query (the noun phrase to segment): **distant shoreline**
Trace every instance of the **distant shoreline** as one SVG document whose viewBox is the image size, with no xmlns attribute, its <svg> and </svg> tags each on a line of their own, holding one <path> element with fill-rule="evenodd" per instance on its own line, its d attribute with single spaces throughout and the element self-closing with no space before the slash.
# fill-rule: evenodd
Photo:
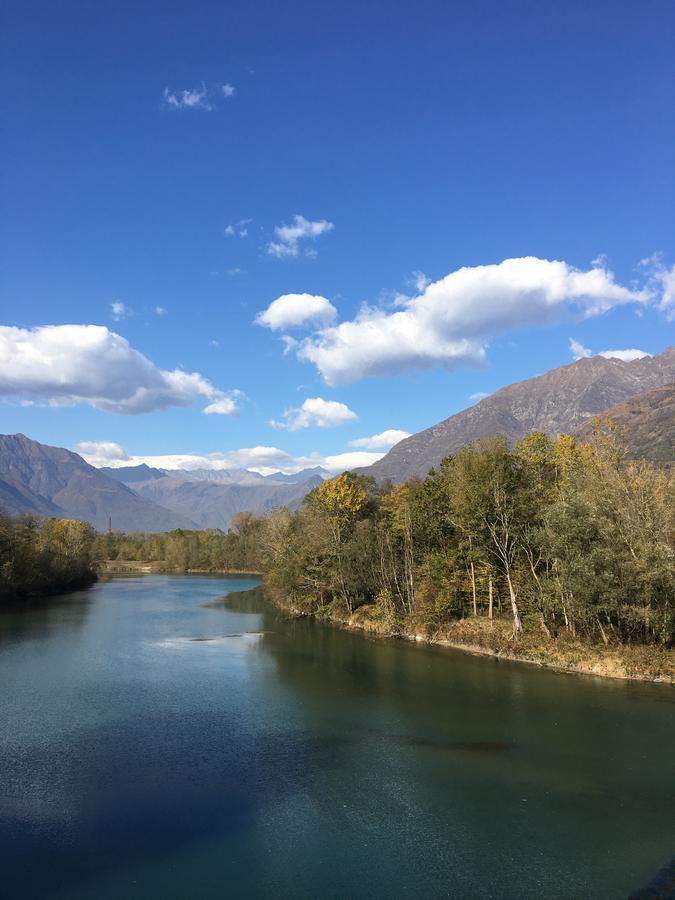
<svg viewBox="0 0 675 900">
<path fill-rule="evenodd" d="M 262 572 L 254 570 L 238 569 L 201 569 L 193 568 L 185 569 L 175 566 L 169 566 L 163 561 L 152 562 L 132 560 L 106 560 L 98 567 L 99 576 L 134 574 L 159 574 L 210 575 L 240 575 L 262 577 Z"/>
</svg>

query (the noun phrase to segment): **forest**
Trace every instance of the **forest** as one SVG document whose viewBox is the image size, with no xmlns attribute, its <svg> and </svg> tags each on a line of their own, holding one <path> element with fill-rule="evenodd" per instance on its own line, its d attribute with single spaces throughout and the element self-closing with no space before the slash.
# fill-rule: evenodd
<svg viewBox="0 0 675 900">
<path fill-rule="evenodd" d="M 568 435 L 552 441 L 540 432 L 530 435 L 511 450 L 502 438 L 481 440 L 447 459 L 424 479 L 379 489 L 367 479 L 346 473 L 314 489 L 298 514 L 276 509 L 263 525 L 260 539 L 267 591 L 299 611 L 350 617 L 362 604 L 370 604 L 370 614 L 385 622 L 390 632 L 421 632 L 432 637 L 456 619 L 509 617 L 513 638 L 536 629 L 550 639 L 562 634 L 603 643 L 645 643 L 672 646 L 675 628 L 675 479 L 671 473 L 625 457 L 620 430 L 609 421 L 597 428 L 590 442 L 578 444 Z"/>
<path fill-rule="evenodd" d="M 240 513 L 228 534 L 215 530 L 149 535 L 101 535 L 98 539 L 101 557 L 164 561 L 172 570 L 262 570 L 268 597 L 297 613 L 350 621 L 360 608 L 387 633 L 438 636 L 449 623 L 472 619 L 509 621 L 512 637 L 535 631 L 550 640 L 561 636 L 608 645 L 631 643 L 672 646 L 675 635 L 675 477 L 672 472 L 627 458 L 620 430 L 609 420 L 600 424 L 586 443 L 564 435 L 554 440 L 535 432 L 510 450 L 503 438 L 482 439 L 445 460 L 424 479 L 379 487 L 368 477 L 345 473 L 312 490 L 298 513 L 279 508 L 262 518 Z"/>
<path fill-rule="evenodd" d="M 241 512 L 234 517 L 227 533 L 219 529 L 187 530 L 180 529 L 162 533 L 137 533 L 111 532 L 98 535 L 95 542 L 96 554 L 101 560 L 118 561 L 138 561 L 158 564 L 167 570 L 183 573 L 194 572 L 259 572 L 262 558 L 261 535 L 266 521 L 247 512 Z"/>
<path fill-rule="evenodd" d="M 97 577 L 96 534 L 89 524 L 70 519 L 40 518 L 28 516 L 13 518 L 0 513 L 0 601 L 20 599 L 27 597 L 76 589 L 93 583 Z"/>
</svg>

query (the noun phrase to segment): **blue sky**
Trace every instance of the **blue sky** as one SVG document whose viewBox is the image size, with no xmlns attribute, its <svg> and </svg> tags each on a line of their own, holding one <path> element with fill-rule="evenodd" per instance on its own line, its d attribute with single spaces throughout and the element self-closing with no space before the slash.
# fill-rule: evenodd
<svg viewBox="0 0 675 900">
<path fill-rule="evenodd" d="M 91 442 L 116 442 L 132 457 L 177 454 L 223 454 L 260 446 L 317 459 L 354 451 L 349 443 L 389 430 L 418 431 L 465 407 L 473 396 L 571 361 L 570 337 L 592 352 L 635 348 L 654 354 L 675 341 L 675 5 L 669 0 L 573 2 L 240 2 L 192 4 L 23 2 L 5 4 L 1 32 L 2 198 L 0 298 L 4 339 L 0 340 L 1 430 L 72 448 Z M 289 293 L 318 298 L 282 310 L 275 329 L 253 322 L 274 300 Z M 290 459 L 258 454 L 259 465 L 293 467 Z M 107 331 L 49 329 L 61 325 L 102 325 Z M 254 465 L 253 456 L 226 457 Z"/>
</svg>

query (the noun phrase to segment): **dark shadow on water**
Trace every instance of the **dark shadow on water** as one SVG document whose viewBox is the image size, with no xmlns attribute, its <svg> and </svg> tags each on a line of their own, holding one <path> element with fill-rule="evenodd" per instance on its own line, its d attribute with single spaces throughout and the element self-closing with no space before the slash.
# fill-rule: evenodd
<svg viewBox="0 0 675 900">
<path fill-rule="evenodd" d="M 61 818 L 56 804 L 56 817 L 46 831 L 44 820 L 35 831 L 30 818 L 11 816 L 12 799 L 25 804 L 25 796 L 13 798 L 4 791 L 4 813 L 0 809 L 0 859 L 2 866 L 2 897 L 41 897 L 48 882 L 50 889 L 65 888 L 132 862 L 164 859 L 212 836 L 244 832 L 268 805 L 279 804 L 287 795 L 312 790 L 312 783 L 321 771 L 337 764 L 344 739 L 338 736 L 316 738 L 302 733 L 255 735 L 238 732 L 236 720 L 215 715 L 190 723 L 181 718 L 137 721 L 121 730 L 106 727 L 82 736 L 68 751 L 77 764 L 68 773 L 63 804 L 71 812 Z M 23 772 L 44 770 L 45 760 L 37 749 L 20 760 L 7 760 L 3 776 L 4 784 L 21 783 Z"/>
<path fill-rule="evenodd" d="M 0 605 L 0 643 L 43 637 L 51 633 L 54 627 L 73 629 L 81 628 L 92 606 L 94 586 L 65 594 L 26 599 Z"/>
</svg>

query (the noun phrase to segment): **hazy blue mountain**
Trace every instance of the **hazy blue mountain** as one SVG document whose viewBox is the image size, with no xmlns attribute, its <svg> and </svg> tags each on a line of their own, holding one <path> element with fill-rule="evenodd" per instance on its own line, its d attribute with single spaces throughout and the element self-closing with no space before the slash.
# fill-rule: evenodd
<svg viewBox="0 0 675 900">
<path fill-rule="evenodd" d="M 317 476 L 323 479 L 330 478 L 332 473 L 320 466 L 310 468 L 306 468 L 296 473 L 290 474 L 286 474 L 279 472 L 264 476 L 266 480 L 281 483 L 301 483 L 312 477 Z"/>
<path fill-rule="evenodd" d="M 98 470 L 109 477 L 126 484 L 130 484 L 139 481 L 146 481 L 155 478 L 161 478 L 166 476 L 166 471 L 148 466 L 145 464 L 140 464 L 135 466 L 113 467 L 100 467 Z"/>
<path fill-rule="evenodd" d="M 259 484 L 224 484 L 211 481 L 202 481 L 181 477 L 171 475 L 161 479 L 152 479 L 133 486 L 144 497 L 167 508 L 188 516 L 202 528 L 215 527 L 227 530 L 233 517 L 239 512 L 246 511 L 261 515 L 278 506 L 285 506 L 291 509 L 299 508 L 306 494 L 315 487 L 322 483 L 322 479 L 316 475 L 300 483 L 281 484 L 264 480 Z"/>
<path fill-rule="evenodd" d="M 265 482 L 264 476 L 244 468 L 220 469 L 197 468 L 191 469 L 165 470 L 165 474 L 171 477 L 185 479 L 193 481 L 206 481 L 221 484 L 252 484 Z"/>
</svg>

